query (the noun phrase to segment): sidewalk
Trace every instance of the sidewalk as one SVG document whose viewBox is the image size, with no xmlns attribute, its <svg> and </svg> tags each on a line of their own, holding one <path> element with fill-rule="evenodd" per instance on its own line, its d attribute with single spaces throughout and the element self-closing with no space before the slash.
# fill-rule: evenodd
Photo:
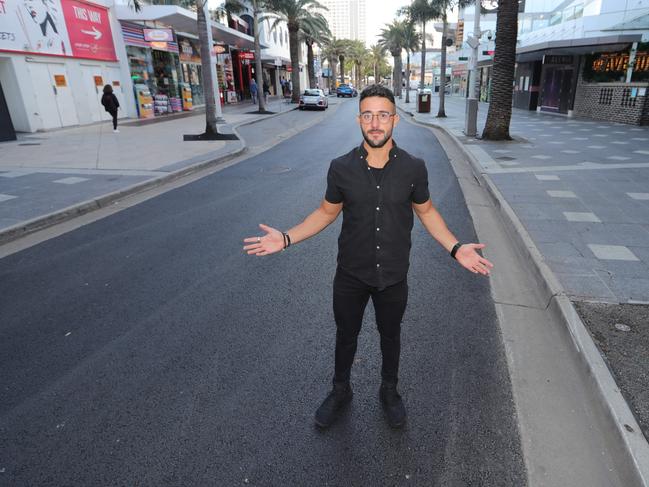
<svg viewBox="0 0 649 487">
<path fill-rule="evenodd" d="M 167 176 L 178 170 L 238 153 L 245 148 L 245 140 L 183 142 L 183 135 L 203 133 L 205 128 L 205 113 L 201 112 L 178 118 L 173 116 L 142 125 L 133 120 L 121 120 L 119 126 L 120 133 L 113 133 L 110 122 L 34 134 L 20 134 L 18 141 L 0 143 L 0 233 L 47 215 L 153 179 Z M 219 130 L 230 134 L 236 126 L 275 116 L 247 113 L 258 109 L 251 102 L 244 102 L 236 105 L 226 105 L 223 110 L 226 125 L 219 125 Z M 279 114 L 293 110 L 296 106 L 279 99 L 270 99 L 267 109 Z"/>
<path fill-rule="evenodd" d="M 438 99 L 434 94 L 431 114 L 416 114 L 416 93 L 411 91 L 411 104 L 399 99 L 399 108 L 412 113 L 417 121 L 441 126 L 461 141 L 465 148 L 479 161 L 484 173 L 489 174 L 523 224 L 550 267 L 572 299 L 600 301 L 612 303 L 649 303 L 649 128 L 571 118 L 514 109 L 510 133 L 515 140 L 510 142 L 489 142 L 466 137 L 463 133 L 465 98 L 447 96 L 445 104 L 447 119 L 437 119 Z M 485 102 L 479 106 L 478 133 L 482 133 L 488 108 Z"/>
<path fill-rule="evenodd" d="M 438 127 L 458 140 L 467 157 L 473 158 L 488 184 L 493 184 L 504 200 L 499 206 L 504 219 L 510 221 L 522 255 L 530 255 L 529 267 L 523 271 L 532 274 L 546 291 L 547 307 L 563 323 L 576 347 L 577 357 L 585 362 L 588 373 L 601 392 L 604 404 L 617 426 L 627 407 L 615 399 L 620 389 L 645 435 L 649 439 L 649 362 L 645 359 L 649 345 L 649 167 L 649 128 L 564 117 L 514 109 L 510 129 L 513 141 L 495 142 L 466 137 L 463 133 L 465 100 L 459 97 L 445 97 L 446 118 L 437 118 L 438 98 L 434 95 L 431 113 L 416 113 L 416 95 L 411 92 L 411 104 L 398 100 L 398 107 L 419 122 Z M 477 134 L 482 133 L 489 105 L 480 103 Z M 631 451 L 647 453 L 647 442 L 634 443 L 632 439 L 626 446 Z M 589 342 L 595 342 L 600 350 L 590 352 Z M 615 380 L 610 380 L 609 368 Z"/>
</svg>

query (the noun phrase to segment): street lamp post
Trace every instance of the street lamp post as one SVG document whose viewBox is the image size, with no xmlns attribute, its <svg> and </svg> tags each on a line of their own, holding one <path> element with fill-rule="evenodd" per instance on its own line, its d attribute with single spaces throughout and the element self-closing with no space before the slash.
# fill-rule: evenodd
<svg viewBox="0 0 649 487">
<path fill-rule="evenodd" d="M 475 137 L 477 133 L 478 100 L 476 96 L 477 86 L 477 73 L 479 48 L 481 33 L 480 26 L 481 4 L 480 0 L 475 0 L 474 29 L 473 38 L 469 38 L 468 42 L 472 50 L 469 85 L 469 95 L 466 102 L 465 123 L 465 128 L 464 132 L 466 136 Z"/>
</svg>

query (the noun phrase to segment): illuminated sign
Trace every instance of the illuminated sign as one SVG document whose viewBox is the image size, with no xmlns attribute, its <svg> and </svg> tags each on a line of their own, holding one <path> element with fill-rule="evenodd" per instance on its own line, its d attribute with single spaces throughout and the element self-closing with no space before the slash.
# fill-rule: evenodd
<svg viewBox="0 0 649 487">
<path fill-rule="evenodd" d="M 613 53 L 611 54 L 602 54 L 599 58 L 594 60 L 592 64 L 592 70 L 596 72 L 623 72 L 627 70 L 629 66 L 629 53 Z M 649 71 L 649 52 L 637 52 L 634 63 L 633 70 L 636 72 Z"/>
<path fill-rule="evenodd" d="M 144 40 L 151 42 L 173 42 L 173 31 L 170 29 L 148 29 L 143 29 Z"/>
</svg>

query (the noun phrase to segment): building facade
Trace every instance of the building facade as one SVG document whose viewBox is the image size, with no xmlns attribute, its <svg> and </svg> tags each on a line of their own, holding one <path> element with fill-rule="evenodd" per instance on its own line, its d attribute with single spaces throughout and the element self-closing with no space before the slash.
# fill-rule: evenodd
<svg viewBox="0 0 649 487">
<path fill-rule="evenodd" d="M 366 33 L 366 0 L 322 0 L 318 2 L 328 9 L 322 12 L 328 22 L 333 36 L 339 39 L 348 39 L 365 41 Z"/>
<path fill-rule="evenodd" d="M 649 85 L 649 0 L 636 0 L 632 2 L 621 2 L 617 0 L 525 0 L 519 14 L 516 70 L 513 103 L 518 108 L 634 124 L 649 124 L 649 98 L 646 93 Z M 478 62 L 481 99 L 488 101 L 490 90 L 489 68 L 495 40 L 495 13 L 481 16 L 481 30 L 485 31 L 482 37 Z M 465 42 L 473 30 L 472 8 L 468 8 L 461 16 L 464 29 L 462 47 L 454 61 L 468 60 L 471 54 Z"/>
</svg>

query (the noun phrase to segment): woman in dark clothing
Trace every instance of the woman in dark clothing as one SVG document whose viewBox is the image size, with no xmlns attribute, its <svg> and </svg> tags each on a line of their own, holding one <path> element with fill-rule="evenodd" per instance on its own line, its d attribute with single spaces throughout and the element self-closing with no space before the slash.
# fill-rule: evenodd
<svg viewBox="0 0 649 487">
<path fill-rule="evenodd" d="M 101 104 L 105 107 L 105 109 L 112 117 L 114 133 L 118 133 L 119 131 L 117 128 L 117 117 L 119 105 L 119 101 L 113 92 L 113 88 L 110 84 L 106 84 L 103 89 L 103 95 L 101 100 Z"/>
</svg>

